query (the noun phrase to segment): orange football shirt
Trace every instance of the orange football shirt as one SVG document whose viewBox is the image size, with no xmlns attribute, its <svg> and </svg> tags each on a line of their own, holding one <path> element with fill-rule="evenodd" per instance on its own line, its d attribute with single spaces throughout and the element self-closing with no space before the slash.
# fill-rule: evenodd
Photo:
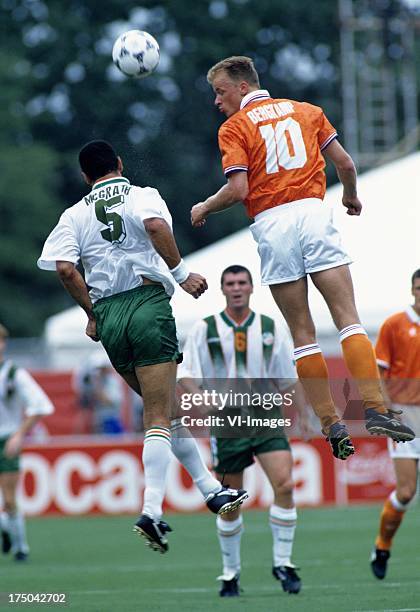
<svg viewBox="0 0 420 612">
<path fill-rule="evenodd" d="M 308 198 L 323 198 L 326 190 L 325 163 L 322 151 L 337 135 L 336 131 L 324 114 L 321 108 L 308 103 L 284 99 L 273 99 L 266 90 L 257 90 L 245 96 L 240 110 L 226 120 L 219 129 L 219 147 L 221 152 L 223 169 L 226 176 L 235 171 L 248 171 L 249 194 L 245 201 L 249 217 L 253 218 L 259 213 L 270 208 L 297 200 Z"/>
<path fill-rule="evenodd" d="M 381 327 L 376 344 L 376 353 L 378 365 L 385 369 L 384 378 L 388 381 L 387 386 L 390 397 L 393 402 L 403 404 L 412 404 L 420 406 L 420 318 L 411 306 L 404 312 L 398 313 L 388 318 Z"/>
</svg>

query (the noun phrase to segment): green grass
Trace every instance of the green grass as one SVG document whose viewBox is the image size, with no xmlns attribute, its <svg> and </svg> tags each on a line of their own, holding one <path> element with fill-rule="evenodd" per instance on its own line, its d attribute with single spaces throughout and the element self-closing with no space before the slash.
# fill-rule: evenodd
<svg viewBox="0 0 420 612">
<path fill-rule="evenodd" d="M 53 605 L 53 609 L 69 609 L 85 612 L 130 612 L 141 611 L 178 612 L 219 611 L 273 612 L 278 610 L 314 612 L 348 611 L 420 610 L 420 547 L 419 543 L 420 519 L 418 508 L 413 508 L 407 515 L 396 540 L 386 581 L 378 582 L 371 574 L 368 559 L 378 522 L 379 506 L 338 509 L 300 510 L 294 558 L 301 567 L 303 590 L 298 596 L 283 593 L 279 584 L 271 576 L 271 536 L 265 512 L 245 512 L 245 533 L 242 540 L 242 597 L 232 600 L 220 599 L 217 594 L 218 584 L 215 579 L 220 572 L 220 559 L 213 516 L 206 514 L 166 516 L 174 531 L 170 536 L 170 552 L 163 556 L 146 548 L 140 538 L 131 532 L 133 520 L 129 517 L 40 518 L 28 520 L 28 532 L 32 551 L 29 563 L 18 564 L 8 557 L 0 559 L 0 592 L 67 592 L 67 606 Z M 25 609 L 46 609 L 41 605 L 8 605 L 3 594 L 0 610 Z"/>
</svg>

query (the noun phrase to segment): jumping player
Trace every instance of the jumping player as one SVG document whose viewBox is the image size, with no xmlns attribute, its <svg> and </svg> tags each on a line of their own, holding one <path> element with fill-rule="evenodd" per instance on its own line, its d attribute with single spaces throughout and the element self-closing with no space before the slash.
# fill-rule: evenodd
<svg viewBox="0 0 420 612">
<path fill-rule="evenodd" d="M 171 436 L 171 413 L 175 405 L 176 363 L 181 360 L 170 302 L 176 283 L 196 299 L 208 288 L 205 278 L 189 271 L 180 256 L 172 231 L 172 218 L 165 203 L 156 189 L 131 185 L 128 179 L 122 176 L 123 163 L 110 144 L 104 141 L 92 141 L 84 146 L 79 154 L 80 167 L 86 183 L 92 188 L 90 193 L 64 212 L 45 243 L 38 265 L 43 269 L 56 271 L 67 292 L 86 312 L 88 319 L 86 334 L 94 341 L 101 341 L 115 369 L 137 393 L 142 394 L 144 405 L 144 437 L 143 460 L 145 483 L 142 513 L 134 528 L 152 548 L 163 553 L 168 550 L 166 533 L 172 529 L 161 519 L 167 472 L 173 451 L 190 473 L 204 495 L 208 506 L 213 512 L 222 513 L 234 508 L 246 497 L 245 493 L 222 487 L 206 468 L 193 438 L 179 439 Z M 84 265 L 86 283 L 76 266 L 79 261 Z"/>
<path fill-rule="evenodd" d="M 374 350 L 360 321 L 356 308 L 349 266 L 350 260 L 341 245 L 340 237 L 332 222 L 330 210 L 323 204 L 326 184 L 324 155 L 333 162 L 343 186 L 343 203 L 349 215 L 360 215 L 363 206 L 357 196 L 355 167 L 351 158 L 337 141 L 337 133 L 320 108 L 304 102 L 272 98 L 267 90 L 260 89 L 259 78 L 251 59 L 242 55 L 222 60 L 209 70 L 207 77 L 215 93 L 215 106 L 228 117 L 219 130 L 219 144 L 227 183 L 216 193 L 192 207 L 192 225 L 198 227 L 203 225 L 208 215 L 226 209 L 242 199 L 253 222 L 251 230 L 260 254 L 262 283 L 269 286 L 275 301 L 287 322 L 293 338 L 298 375 L 321 423 L 323 431 L 330 443 L 335 457 L 345 459 L 355 451 L 347 430 L 337 414 L 330 391 L 327 366 L 317 341 L 315 328 L 308 305 L 307 289 L 308 275 L 325 300 L 338 330 L 346 364 L 357 383 L 365 408 L 367 430 L 371 433 L 387 435 L 397 441 L 413 440 L 414 432 L 395 418 L 384 402 Z"/>
</svg>

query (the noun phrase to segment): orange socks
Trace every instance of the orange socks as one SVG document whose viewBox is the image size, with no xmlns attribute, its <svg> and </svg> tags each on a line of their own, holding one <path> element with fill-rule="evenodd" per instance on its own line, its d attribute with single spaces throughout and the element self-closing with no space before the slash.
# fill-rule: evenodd
<svg viewBox="0 0 420 612">
<path fill-rule="evenodd" d="M 319 347 L 317 344 L 313 344 L 295 348 L 294 353 L 298 375 L 315 413 L 320 420 L 323 431 L 327 436 L 330 426 L 340 420 L 336 412 L 329 385 L 327 365 Z"/>
<path fill-rule="evenodd" d="M 376 361 L 375 351 L 367 336 L 366 332 L 360 324 L 354 324 L 343 329 L 340 333 L 340 338 L 345 362 L 352 376 L 356 381 L 365 409 L 373 408 L 378 412 L 384 414 L 386 411 L 380 385 L 380 377 Z"/>
<path fill-rule="evenodd" d="M 399 502 L 396 496 L 395 490 L 386 501 L 383 508 L 380 519 L 380 526 L 379 533 L 375 541 L 375 547 L 382 550 L 389 550 L 392 544 L 392 540 L 403 518 L 406 508 L 407 507 Z"/>
<path fill-rule="evenodd" d="M 352 376 L 356 381 L 365 410 L 373 409 L 382 414 L 386 413 L 385 403 L 382 395 L 379 371 L 377 366 L 375 353 L 372 345 L 367 336 L 366 332 L 359 323 L 345 327 L 340 333 L 340 339 L 345 362 Z M 336 412 L 329 386 L 327 366 L 318 344 L 314 343 L 293 349 L 298 375 L 316 414 L 321 422 L 323 432 L 327 434 L 331 425 L 340 420 Z"/>
</svg>

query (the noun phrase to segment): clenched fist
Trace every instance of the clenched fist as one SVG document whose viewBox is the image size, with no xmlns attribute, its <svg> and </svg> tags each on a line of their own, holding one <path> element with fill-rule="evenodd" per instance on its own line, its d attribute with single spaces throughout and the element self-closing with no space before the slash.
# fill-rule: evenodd
<svg viewBox="0 0 420 612">
<path fill-rule="evenodd" d="M 199 274 L 195 273 L 190 273 L 188 277 L 184 282 L 180 284 L 183 290 L 190 294 L 197 299 L 200 295 L 206 291 L 208 287 L 207 282 L 205 278 Z"/>
</svg>

